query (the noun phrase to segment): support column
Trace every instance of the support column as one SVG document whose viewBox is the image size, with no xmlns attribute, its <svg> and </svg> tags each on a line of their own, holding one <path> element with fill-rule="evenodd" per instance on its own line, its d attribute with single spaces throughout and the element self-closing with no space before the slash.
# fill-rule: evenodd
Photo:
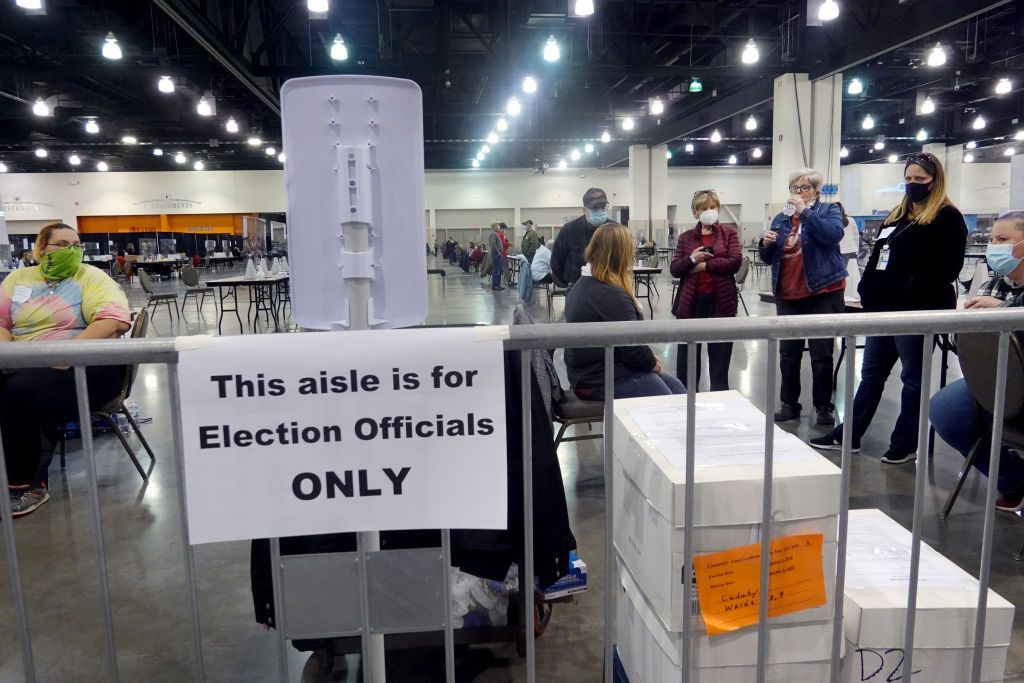
<svg viewBox="0 0 1024 683">
<path fill-rule="evenodd" d="M 667 200 L 668 179 L 667 174 L 667 147 L 663 145 L 649 149 L 641 144 L 629 147 L 629 177 L 632 200 L 630 207 L 630 230 L 635 235 L 639 230 L 646 239 L 653 240 L 660 246 L 666 246 L 668 241 Z"/>
<path fill-rule="evenodd" d="M 790 173 L 801 167 L 809 167 L 821 172 L 826 185 L 839 185 L 842 111 L 842 75 L 838 74 L 818 81 L 810 81 L 807 74 L 785 74 L 775 79 L 775 93 L 773 109 L 773 142 L 772 185 L 770 193 L 771 204 L 766 219 L 774 216 L 789 196 L 788 181 Z"/>
<path fill-rule="evenodd" d="M 953 203 L 959 206 L 961 201 L 963 186 L 963 145 L 954 145 L 946 147 L 944 163 L 947 176 L 947 195 Z"/>
<path fill-rule="evenodd" d="M 1024 207 L 1024 155 L 1019 154 L 1011 157 L 1010 194 L 1010 199 L 1009 210 L 1016 210 Z"/>
</svg>

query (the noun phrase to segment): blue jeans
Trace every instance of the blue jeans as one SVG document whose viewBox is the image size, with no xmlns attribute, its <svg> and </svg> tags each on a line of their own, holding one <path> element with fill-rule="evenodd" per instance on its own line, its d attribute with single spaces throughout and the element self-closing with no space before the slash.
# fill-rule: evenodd
<svg viewBox="0 0 1024 683">
<path fill-rule="evenodd" d="M 929 417 L 938 435 L 966 458 L 977 441 L 985 434 L 990 435 L 992 416 L 980 408 L 970 393 L 966 381 L 961 379 L 946 386 L 933 396 L 930 402 Z M 1003 446 L 1000 458 L 1000 469 L 997 486 L 1001 493 L 1017 492 L 1024 484 L 1024 460 Z M 976 456 L 973 465 L 976 469 L 987 476 L 989 468 L 990 442 L 986 438 Z"/>
<path fill-rule="evenodd" d="M 869 426 L 881 400 L 887 379 L 897 360 L 901 362 L 901 374 L 902 388 L 900 411 L 890 439 L 890 448 L 911 453 L 917 451 L 917 435 L 921 386 L 922 352 L 923 336 L 891 336 L 887 337 L 867 337 L 861 373 L 861 381 L 854 399 L 853 448 L 859 448 L 861 439 Z M 833 429 L 832 436 L 837 442 L 842 440 L 843 424 Z"/>
<path fill-rule="evenodd" d="M 491 254 L 492 269 L 491 274 L 491 281 L 492 287 L 496 287 L 500 286 L 503 264 L 501 252 L 492 251 Z"/>
<path fill-rule="evenodd" d="M 635 374 L 616 382 L 614 386 L 614 395 L 616 399 L 677 394 L 685 393 L 686 389 L 682 382 L 676 377 L 667 372 L 661 375 L 652 372 Z M 605 399 L 604 386 L 594 388 L 591 399 L 600 401 Z"/>
</svg>

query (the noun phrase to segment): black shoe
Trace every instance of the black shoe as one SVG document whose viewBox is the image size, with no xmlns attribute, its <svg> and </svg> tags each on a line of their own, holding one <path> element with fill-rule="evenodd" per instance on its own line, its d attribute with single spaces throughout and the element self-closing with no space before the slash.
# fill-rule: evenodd
<svg viewBox="0 0 1024 683">
<path fill-rule="evenodd" d="M 820 450 L 841 451 L 842 447 L 842 442 L 835 439 L 831 433 L 827 435 L 810 439 L 808 442 L 811 446 Z M 859 445 L 854 445 L 851 449 L 851 453 L 858 453 L 860 449 Z"/>
<path fill-rule="evenodd" d="M 835 417 L 833 408 L 826 406 L 816 408 L 816 424 L 823 426 L 835 426 Z"/>
<path fill-rule="evenodd" d="M 501 286 L 492 286 L 492 291 L 503 291 L 505 288 Z"/>
<path fill-rule="evenodd" d="M 795 404 L 783 403 L 780 409 L 775 412 L 774 419 L 777 422 L 787 421 L 797 419 L 800 417 L 801 408 L 799 404 Z"/>
<path fill-rule="evenodd" d="M 901 464 L 917 460 L 917 452 L 909 452 L 890 447 L 886 452 L 881 459 L 882 464 Z"/>
</svg>

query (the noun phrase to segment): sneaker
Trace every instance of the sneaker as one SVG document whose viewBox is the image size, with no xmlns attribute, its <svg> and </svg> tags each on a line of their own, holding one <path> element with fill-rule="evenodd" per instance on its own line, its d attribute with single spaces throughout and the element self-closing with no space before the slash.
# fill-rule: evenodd
<svg viewBox="0 0 1024 683">
<path fill-rule="evenodd" d="M 995 504 L 997 509 L 1009 512 L 1017 512 L 1024 509 L 1024 489 L 1017 492 L 1005 493 L 999 493 Z"/>
<path fill-rule="evenodd" d="M 890 447 L 886 452 L 881 459 L 882 464 L 901 464 L 917 460 L 917 453 L 913 451 L 909 452 Z"/>
<path fill-rule="evenodd" d="M 835 417 L 833 409 L 827 406 L 816 408 L 816 424 L 822 426 L 835 426 Z"/>
<path fill-rule="evenodd" d="M 810 439 L 808 443 L 813 447 L 821 450 L 842 451 L 842 441 L 838 441 L 830 434 Z M 854 444 L 850 452 L 855 453 L 860 453 L 860 447 Z"/>
<path fill-rule="evenodd" d="M 797 404 L 782 403 L 781 408 L 774 413 L 774 419 L 776 422 L 780 422 L 798 419 L 800 416 L 801 406 Z"/>
<path fill-rule="evenodd" d="M 11 516 L 15 518 L 29 514 L 44 504 L 49 500 L 49 495 L 46 488 L 34 488 L 26 491 L 16 499 L 12 495 L 11 500 Z"/>
</svg>

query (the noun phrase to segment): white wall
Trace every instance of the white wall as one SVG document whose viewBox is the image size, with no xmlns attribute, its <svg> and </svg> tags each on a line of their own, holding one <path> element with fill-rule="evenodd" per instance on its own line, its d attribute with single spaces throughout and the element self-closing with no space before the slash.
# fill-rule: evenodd
<svg viewBox="0 0 1024 683">
<path fill-rule="evenodd" d="M 885 164 L 857 164 L 844 166 L 842 170 L 839 199 L 851 215 L 870 215 L 874 210 L 887 211 L 898 203 L 903 193 L 899 186 L 903 183 L 903 164 Z M 1010 209 L 1010 164 L 990 163 L 962 164 L 962 181 L 959 208 L 965 213 L 1001 213 Z"/>
</svg>

